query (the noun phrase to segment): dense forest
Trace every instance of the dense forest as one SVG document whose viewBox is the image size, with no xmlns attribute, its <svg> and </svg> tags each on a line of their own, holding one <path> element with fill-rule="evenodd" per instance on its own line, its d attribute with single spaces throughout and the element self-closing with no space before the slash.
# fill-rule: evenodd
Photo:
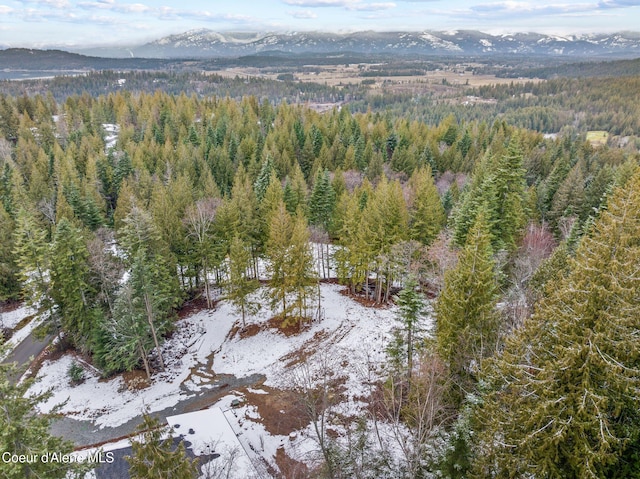
<svg viewBox="0 0 640 479">
<path fill-rule="evenodd" d="M 341 102 L 346 91 L 323 86 L 273 82 L 167 75 L 105 73 L 54 80 L 59 94 L 2 94 L 0 106 L 0 298 L 27 301 L 44 319 L 42 331 L 58 337 L 60 346 L 84 353 L 105 377 L 141 368 L 149 378 L 164 368 L 161 346 L 185 301 L 202 296 L 210 309 L 217 294 L 232 303 L 244 320 L 254 310 L 253 293 L 264 283 L 281 327 L 302 329 L 319 314 L 319 282 L 337 281 L 370 307 L 397 304 L 400 324 L 388 352 L 387 380 L 380 385 L 380 420 L 393 416 L 411 432 L 401 466 L 393 468 L 386 455 L 367 450 L 367 443 L 345 444 L 331 437 L 323 445 L 324 467 L 316 473 L 320 477 L 634 477 L 639 468 L 638 368 L 640 189 L 637 144 L 592 146 L 583 133 L 587 129 L 604 129 L 615 135 L 640 137 L 637 78 L 572 80 L 478 88 L 469 94 L 499 100 L 493 105 L 459 106 L 443 98 L 420 100 L 400 115 L 411 99 L 362 96 L 351 109 L 348 105 L 323 113 L 286 101 L 274 103 L 261 88 L 289 89 L 300 104 L 310 95 Z M 436 321 L 433 332 L 417 328 L 428 301 Z M 148 91 L 157 81 L 174 82 L 171 91 Z M 104 93 L 99 90 L 123 77 L 127 84 Z M 563 130 L 557 138 L 545 138 L 541 132 Z M 72 95 L 78 84 L 92 92 Z"/>
<path fill-rule="evenodd" d="M 490 125 L 498 118 L 510 125 L 544 133 L 584 134 L 591 130 L 609 131 L 614 147 L 631 143 L 631 151 L 635 151 L 640 133 L 637 106 L 640 102 L 637 76 L 609 76 L 605 78 L 583 78 L 571 76 L 544 81 L 534 80 L 524 83 L 490 85 L 473 88 L 463 85 L 445 85 L 438 89 L 426 85 L 417 93 L 394 93 L 385 88 L 371 89 L 365 78 L 361 84 L 346 84 L 337 86 L 288 80 L 294 75 L 283 73 L 284 81 L 252 77 L 225 78 L 213 72 L 207 74 L 192 71 L 172 72 L 122 72 L 104 71 L 78 76 L 65 76 L 48 79 L 0 82 L 0 92 L 10 97 L 49 95 L 59 104 L 64 104 L 68 97 L 87 95 L 95 97 L 117 93 L 152 94 L 158 91 L 173 95 L 229 97 L 239 102 L 246 96 L 255 96 L 261 103 L 265 99 L 275 105 L 285 101 L 290 104 L 325 103 L 348 104 L 353 113 L 379 112 L 422 122 L 436 128 L 452 114 L 458 123 L 485 122 Z M 400 74 L 394 70 L 398 65 L 391 63 L 385 66 L 385 74 Z M 626 62 L 612 62 L 616 68 L 622 68 Z M 601 63 L 588 64 L 591 68 L 603 68 Z"/>
</svg>

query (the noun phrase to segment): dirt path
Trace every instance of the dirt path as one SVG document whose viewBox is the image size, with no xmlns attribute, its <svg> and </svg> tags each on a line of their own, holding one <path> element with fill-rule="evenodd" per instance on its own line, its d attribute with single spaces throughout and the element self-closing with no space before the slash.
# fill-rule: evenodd
<svg viewBox="0 0 640 479">
<path fill-rule="evenodd" d="M 6 363 L 16 362 L 18 369 L 15 375 L 10 376 L 9 379 L 13 384 L 21 377 L 32 363 L 32 358 L 37 358 L 51 342 L 54 335 L 50 335 L 41 340 L 36 339 L 32 332 L 1 362 Z"/>
<path fill-rule="evenodd" d="M 54 421 L 51 426 L 51 433 L 71 441 L 78 447 L 90 446 L 112 441 L 133 434 L 142 420 L 141 415 L 123 424 L 114 428 L 106 427 L 100 428 L 91 421 L 82 421 L 70 418 L 64 417 Z M 166 417 L 199 410 L 209 407 L 222 397 L 237 389 L 244 387 L 251 387 L 261 383 L 265 380 L 265 375 L 255 374 L 244 378 L 237 378 L 231 375 L 218 375 L 213 387 L 195 394 L 166 409 L 151 413 L 151 416 L 159 418 L 162 423 L 166 423 Z"/>
</svg>

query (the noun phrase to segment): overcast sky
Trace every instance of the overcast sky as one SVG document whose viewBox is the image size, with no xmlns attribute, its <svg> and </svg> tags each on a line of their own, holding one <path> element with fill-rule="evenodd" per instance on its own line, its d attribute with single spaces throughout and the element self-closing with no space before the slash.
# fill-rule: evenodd
<svg viewBox="0 0 640 479">
<path fill-rule="evenodd" d="M 204 27 L 218 31 L 295 31 L 310 30 L 333 31 L 380 30 L 384 31 L 476 29 L 491 33 L 530 31 L 559 34 L 640 30 L 640 0 L 564 0 L 543 2 L 532 0 L 265 0 L 258 1 L 244 0 L 211 1 L 197 0 L 141 0 L 137 3 L 120 0 L 0 0 L 0 47 L 88 46 L 118 44 L 135 45 L 170 34 Z"/>
</svg>

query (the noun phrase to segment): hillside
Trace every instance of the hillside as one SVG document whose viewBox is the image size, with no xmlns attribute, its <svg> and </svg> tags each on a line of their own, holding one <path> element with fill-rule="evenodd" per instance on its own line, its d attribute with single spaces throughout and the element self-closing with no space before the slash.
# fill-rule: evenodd
<svg viewBox="0 0 640 479">
<path fill-rule="evenodd" d="M 4 70 L 25 70 L 29 71 L 38 70 L 48 70 L 54 72 L 72 70 L 88 70 L 125 69 L 133 70 L 140 69 L 155 69 L 168 67 L 171 62 L 157 59 L 123 58 L 102 58 L 83 55 L 60 50 L 45 50 L 17 48 L 0 50 L 0 63 Z"/>
<path fill-rule="evenodd" d="M 627 57 L 637 55 L 640 50 L 640 34 L 629 32 L 606 35 L 573 35 L 564 37 L 534 33 L 522 33 L 494 35 L 478 31 L 466 30 L 443 32 L 428 31 L 416 32 L 381 32 L 367 31 L 342 34 L 323 32 L 257 33 L 221 33 L 206 29 L 199 29 L 169 36 L 141 45 L 128 48 L 104 48 L 97 50 L 76 51 L 103 56 L 134 56 L 142 58 L 187 58 L 232 57 L 251 55 L 262 52 L 311 53 L 338 54 L 343 53 L 380 53 L 408 55 L 460 55 L 488 56 L 503 55 L 569 57 Z"/>
</svg>

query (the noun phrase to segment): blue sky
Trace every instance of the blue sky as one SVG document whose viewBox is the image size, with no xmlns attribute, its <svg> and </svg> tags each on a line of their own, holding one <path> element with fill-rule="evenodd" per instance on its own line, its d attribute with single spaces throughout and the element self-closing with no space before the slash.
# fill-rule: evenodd
<svg viewBox="0 0 640 479">
<path fill-rule="evenodd" d="M 88 46 L 118 44 L 138 44 L 170 34 L 200 28 L 207 28 L 219 31 L 290 31 L 313 30 L 332 31 L 379 30 L 437 30 L 476 29 L 491 33 L 526 31 L 560 34 L 640 30 L 640 0 L 563 0 L 542 2 L 531 0 L 271 0 L 260 1 L 240 0 L 222 1 L 176 0 L 0 0 L 0 46 L 50 47 L 55 46 Z"/>
</svg>

